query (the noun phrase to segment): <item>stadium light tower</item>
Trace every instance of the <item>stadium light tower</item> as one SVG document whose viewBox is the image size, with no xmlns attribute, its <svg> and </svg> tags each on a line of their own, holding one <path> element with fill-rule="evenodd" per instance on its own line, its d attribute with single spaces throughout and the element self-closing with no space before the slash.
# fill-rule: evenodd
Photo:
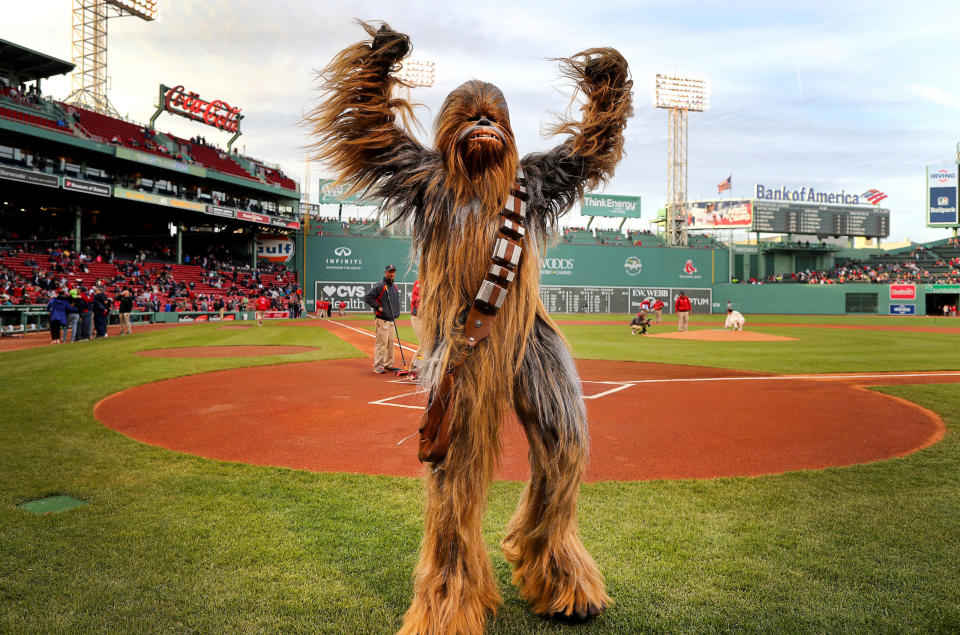
<svg viewBox="0 0 960 635">
<path fill-rule="evenodd" d="M 107 22 L 109 18 L 132 16 L 151 22 L 158 17 L 160 0 L 72 0 L 72 60 L 76 67 L 72 75 L 72 91 L 66 101 L 107 115 L 119 116 L 107 97 Z"/>
<path fill-rule="evenodd" d="M 668 110 L 668 191 L 666 227 L 668 244 L 672 246 L 684 246 L 688 243 L 686 204 L 687 182 L 687 116 L 689 111 L 702 112 L 708 108 L 708 94 L 706 80 L 689 76 L 670 73 L 658 73 L 655 77 L 655 107 Z"/>
<path fill-rule="evenodd" d="M 401 69 L 394 73 L 394 76 L 402 81 L 410 87 L 432 87 L 435 81 L 435 62 L 426 60 L 408 59 L 401 62 Z"/>
</svg>

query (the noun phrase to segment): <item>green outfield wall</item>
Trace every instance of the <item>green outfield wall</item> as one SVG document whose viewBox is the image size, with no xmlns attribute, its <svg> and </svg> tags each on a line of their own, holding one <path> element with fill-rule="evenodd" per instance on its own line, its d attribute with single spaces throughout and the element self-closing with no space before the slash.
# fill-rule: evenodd
<svg viewBox="0 0 960 635">
<path fill-rule="evenodd" d="M 727 300 L 731 302 L 736 309 L 745 314 L 815 314 L 838 315 L 852 314 L 877 315 L 939 315 L 937 309 L 945 303 L 955 303 L 960 295 L 960 285 L 932 284 L 910 284 L 904 285 L 853 283 L 830 285 L 810 284 L 765 284 L 761 285 L 721 283 L 713 286 L 713 313 L 725 313 Z"/>
<path fill-rule="evenodd" d="M 543 258 L 541 276 L 545 305 L 557 312 L 627 312 L 638 308 L 640 302 L 649 297 L 672 299 L 681 289 L 690 291 L 697 312 L 710 312 L 712 284 L 728 280 L 728 255 L 726 251 L 702 248 L 675 249 L 654 247 L 584 245 L 559 243 L 549 247 Z M 411 262 L 410 243 L 408 239 L 341 236 L 307 236 L 305 245 L 301 234 L 297 240 L 294 256 L 287 265 L 302 273 L 305 283 L 307 308 L 313 309 L 317 298 L 346 303 L 349 311 L 367 310 L 361 299 L 367 288 L 381 279 L 386 265 L 396 265 L 400 289 L 408 294 L 417 276 L 417 262 Z M 408 297 L 404 297 L 403 308 L 407 309 Z"/>
<path fill-rule="evenodd" d="M 690 296 L 696 313 L 724 313 L 728 299 L 742 313 L 799 314 L 824 314 L 925 315 L 944 303 L 957 302 L 960 285 L 891 285 L 857 284 L 831 285 L 781 284 L 729 284 L 730 263 L 749 270 L 756 266 L 757 254 L 735 252 L 732 258 L 726 249 L 646 247 L 560 243 L 550 246 L 543 258 L 541 274 L 541 296 L 548 311 L 560 313 L 624 313 L 637 311 L 644 303 L 659 299 L 670 306 L 681 289 Z M 314 310 L 316 298 L 346 303 L 348 311 L 367 311 L 362 298 L 368 288 L 381 279 L 386 265 L 396 265 L 403 311 L 409 310 L 409 296 L 417 276 L 417 262 L 411 262 L 409 239 L 347 236 L 307 236 L 305 245 L 301 234 L 289 265 L 303 275 L 307 309 Z"/>
</svg>

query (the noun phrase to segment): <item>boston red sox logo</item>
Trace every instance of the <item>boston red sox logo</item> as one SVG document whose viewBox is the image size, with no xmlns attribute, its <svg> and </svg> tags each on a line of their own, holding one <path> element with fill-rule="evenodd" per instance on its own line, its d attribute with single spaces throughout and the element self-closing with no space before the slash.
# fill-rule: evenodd
<svg viewBox="0 0 960 635">
<path fill-rule="evenodd" d="M 694 265 L 692 261 L 688 259 L 684 265 L 683 269 L 686 274 L 691 275 L 697 272 L 697 268 Z"/>
</svg>

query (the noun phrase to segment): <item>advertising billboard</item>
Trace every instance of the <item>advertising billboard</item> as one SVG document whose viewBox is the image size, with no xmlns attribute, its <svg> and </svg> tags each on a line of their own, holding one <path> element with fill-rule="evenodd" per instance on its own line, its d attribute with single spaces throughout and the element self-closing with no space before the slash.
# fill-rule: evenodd
<svg viewBox="0 0 960 635">
<path fill-rule="evenodd" d="M 927 225 L 934 227 L 947 227 L 960 225 L 958 217 L 958 176 L 960 166 L 956 164 L 927 166 Z"/>
<path fill-rule="evenodd" d="M 293 258 L 295 251 L 295 243 L 291 237 L 283 235 L 259 234 L 257 238 L 257 257 L 270 262 L 281 263 L 289 262 Z"/>
<path fill-rule="evenodd" d="M 726 200 L 696 201 L 688 203 L 687 212 L 688 229 L 698 230 L 696 229 L 750 228 L 753 221 L 753 206 L 751 200 Z"/>
<path fill-rule="evenodd" d="M 585 216 L 595 216 L 629 218 L 641 218 L 641 198 L 637 196 L 631 196 L 596 194 L 584 194 L 581 214 Z"/>
<path fill-rule="evenodd" d="M 347 195 L 351 187 L 350 183 L 342 183 L 336 184 L 335 180 L 321 178 L 319 181 L 320 194 L 318 202 L 321 204 L 338 204 L 362 206 L 379 206 L 382 199 L 375 197 L 371 197 L 361 198 L 362 193 L 355 193 Z"/>
</svg>

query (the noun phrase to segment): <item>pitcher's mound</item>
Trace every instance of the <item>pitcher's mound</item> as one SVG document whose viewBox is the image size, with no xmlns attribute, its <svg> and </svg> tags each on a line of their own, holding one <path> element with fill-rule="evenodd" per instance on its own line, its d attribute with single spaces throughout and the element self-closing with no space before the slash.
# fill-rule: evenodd
<svg viewBox="0 0 960 635">
<path fill-rule="evenodd" d="M 672 332 L 648 334 L 647 337 L 691 340 L 710 341 L 770 342 L 775 341 L 796 341 L 796 338 L 775 335 L 751 331 L 737 331 L 717 329 L 705 329 L 683 332 Z"/>
<path fill-rule="evenodd" d="M 233 357 L 251 357 L 294 354 L 315 351 L 315 347 L 285 345 L 251 345 L 247 346 L 209 346 L 170 348 L 145 350 L 136 352 L 138 356 L 155 357 L 196 358 Z"/>
</svg>

